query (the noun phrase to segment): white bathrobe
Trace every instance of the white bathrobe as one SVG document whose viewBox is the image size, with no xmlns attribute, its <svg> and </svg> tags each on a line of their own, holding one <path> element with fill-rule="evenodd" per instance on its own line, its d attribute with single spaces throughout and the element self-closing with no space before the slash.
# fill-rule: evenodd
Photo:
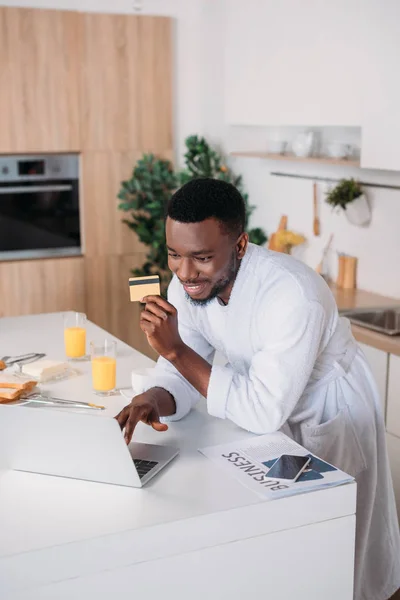
<svg viewBox="0 0 400 600">
<path fill-rule="evenodd" d="M 222 419 L 230 419 L 244 429 L 260 434 L 282 430 L 310 451 L 355 477 L 358 485 L 356 544 L 355 599 L 360 600 L 387 600 L 400 586 L 400 536 L 386 448 L 384 425 L 378 392 L 363 354 L 352 336 L 349 321 L 339 317 L 333 296 L 322 278 L 299 261 L 285 255 L 268 251 L 250 244 L 242 263 L 228 305 L 223 307 L 216 299 L 205 306 L 195 306 L 186 299 L 183 288 L 176 278 L 171 281 L 168 294 L 169 300 L 177 309 L 180 334 L 184 342 L 211 363 L 216 349 L 228 360 L 227 366 L 213 366 L 207 396 L 207 406 L 209 414 Z M 176 414 L 164 420 L 179 420 L 188 413 L 201 396 L 165 359 L 160 358 L 151 377 L 143 389 L 158 386 L 170 391 L 176 401 Z"/>
</svg>

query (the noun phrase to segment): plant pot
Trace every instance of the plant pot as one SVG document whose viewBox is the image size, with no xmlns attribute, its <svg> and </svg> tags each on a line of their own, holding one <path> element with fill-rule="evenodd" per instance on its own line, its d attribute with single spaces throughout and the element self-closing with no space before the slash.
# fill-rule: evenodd
<svg viewBox="0 0 400 600">
<path fill-rule="evenodd" d="M 371 220 L 371 210 L 366 196 L 363 194 L 346 205 L 345 212 L 348 221 L 354 225 L 361 226 L 365 226 L 369 224 Z"/>
</svg>

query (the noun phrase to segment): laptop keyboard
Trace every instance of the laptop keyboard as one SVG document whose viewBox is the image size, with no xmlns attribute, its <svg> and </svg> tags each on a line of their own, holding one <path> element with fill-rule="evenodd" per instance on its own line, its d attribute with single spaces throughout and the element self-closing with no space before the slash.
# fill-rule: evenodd
<svg viewBox="0 0 400 600">
<path fill-rule="evenodd" d="M 138 459 L 133 459 L 133 461 L 137 470 L 139 477 L 142 478 L 148 473 L 157 465 L 158 465 L 158 462 L 153 461 L 149 461 Z"/>
</svg>

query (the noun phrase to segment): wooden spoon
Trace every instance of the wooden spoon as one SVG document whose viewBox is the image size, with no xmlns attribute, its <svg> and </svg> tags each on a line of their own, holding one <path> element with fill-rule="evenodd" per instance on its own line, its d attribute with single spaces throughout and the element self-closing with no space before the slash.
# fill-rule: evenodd
<svg viewBox="0 0 400 600">
<path fill-rule="evenodd" d="M 314 236 L 319 236 L 320 234 L 320 224 L 318 216 L 317 192 L 317 185 L 314 181 L 313 188 L 313 205 L 314 213 L 313 226 L 313 230 Z"/>
</svg>

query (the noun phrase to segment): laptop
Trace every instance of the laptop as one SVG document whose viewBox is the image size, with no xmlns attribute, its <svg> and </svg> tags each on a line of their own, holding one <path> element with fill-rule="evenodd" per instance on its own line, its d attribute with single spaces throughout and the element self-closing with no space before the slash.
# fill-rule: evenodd
<svg viewBox="0 0 400 600">
<path fill-rule="evenodd" d="M 61 409 L 20 406 L 0 405 L 0 468 L 106 483 L 139 488 L 143 486 L 174 458 L 180 451 L 175 448 L 134 442 L 127 446 L 119 426 L 114 418 L 102 415 L 73 412 Z"/>
</svg>

